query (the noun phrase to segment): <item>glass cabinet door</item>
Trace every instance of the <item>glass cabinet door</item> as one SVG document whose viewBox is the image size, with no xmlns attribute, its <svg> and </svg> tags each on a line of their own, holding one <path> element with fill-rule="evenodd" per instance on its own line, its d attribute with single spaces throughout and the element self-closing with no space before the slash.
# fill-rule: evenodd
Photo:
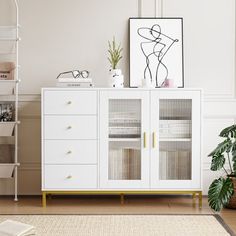
<svg viewBox="0 0 236 236">
<path fill-rule="evenodd" d="M 199 186 L 200 182 L 200 146 L 200 98 L 198 92 L 193 92 L 188 94 L 176 92 L 165 92 L 157 94 L 153 93 L 152 100 L 152 120 L 153 140 L 154 144 L 151 151 L 152 155 L 152 187 L 165 188 L 194 188 Z"/>
<path fill-rule="evenodd" d="M 109 146 L 109 150 L 108 163 L 109 161 L 108 178 L 110 180 L 141 180 L 141 101 L 137 99 L 109 99 L 109 130 L 108 134 Z"/>
<path fill-rule="evenodd" d="M 148 149 L 147 144 L 148 118 L 143 115 L 146 109 L 148 113 L 148 99 L 145 97 L 149 95 L 144 92 L 140 93 L 132 92 L 121 92 L 117 93 L 115 92 L 102 92 L 100 97 L 101 101 L 100 106 L 100 143 L 101 165 L 100 169 L 101 183 L 101 187 L 108 188 L 138 188 L 143 187 L 148 184 L 148 162 L 143 156 L 148 152 L 144 149 Z"/>
</svg>

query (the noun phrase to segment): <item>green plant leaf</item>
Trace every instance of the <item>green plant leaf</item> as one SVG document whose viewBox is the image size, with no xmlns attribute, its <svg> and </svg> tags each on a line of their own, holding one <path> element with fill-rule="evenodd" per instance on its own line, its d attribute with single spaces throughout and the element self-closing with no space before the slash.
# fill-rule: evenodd
<svg viewBox="0 0 236 236">
<path fill-rule="evenodd" d="M 236 138 L 236 124 L 233 125 L 228 127 L 222 130 L 219 136 L 222 137 L 227 137 Z"/>
<path fill-rule="evenodd" d="M 230 138 L 228 138 L 219 144 L 218 145 L 208 156 L 212 156 L 224 153 L 226 150 L 226 152 L 230 152 L 230 150 L 232 146 L 232 142 Z"/>
<path fill-rule="evenodd" d="M 233 172 L 235 173 L 233 173 L 236 177 L 236 158 L 233 162 Z"/>
<path fill-rule="evenodd" d="M 218 178 L 220 179 L 215 179 L 212 183 L 209 188 L 208 195 L 208 202 L 210 207 L 216 211 L 220 211 L 225 205 L 227 205 L 230 199 L 234 192 L 232 180 L 228 177 L 225 179 L 222 177 Z"/>
<path fill-rule="evenodd" d="M 211 165 L 211 170 L 214 171 L 220 170 L 224 165 L 225 163 L 225 159 L 224 155 L 220 154 L 216 155 L 215 154 L 212 158 Z"/>
<path fill-rule="evenodd" d="M 121 44 L 117 46 L 115 39 L 115 38 L 114 36 L 112 42 L 108 41 L 108 51 L 109 55 L 108 59 L 110 63 L 112 68 L 115 69 L 116 69 L 117 64 L 118 64 L 122 57 L 121 55 L 123 48 L 121 48 Z"/>
<path fill-rule="evenodd" d="M 236 175 L 236 141 L 234 141 L 234 143 L 232 145 L 232 155 L 233 169 L 234 175 Z"/>
</svg>

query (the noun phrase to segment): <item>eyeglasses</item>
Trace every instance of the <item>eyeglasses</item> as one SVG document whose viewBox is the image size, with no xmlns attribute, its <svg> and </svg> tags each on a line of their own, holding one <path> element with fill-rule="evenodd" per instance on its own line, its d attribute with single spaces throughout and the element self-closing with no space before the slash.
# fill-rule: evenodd
<svg viewBox="0 0 236 236">
<path fill-rule="evenodd" d="M 61 76 L 67 74 L 72 74 L 73 78 L 76 78 L 74 79 L 82 77 L 83 78 L 88 78 L 89 76 L 89 72 L 86 70 L 81 71 L 77 70 L 72 70 L 74 71 L 68 71 L 60 73 L 57 77 L 57 79 Z"/>
</svg>

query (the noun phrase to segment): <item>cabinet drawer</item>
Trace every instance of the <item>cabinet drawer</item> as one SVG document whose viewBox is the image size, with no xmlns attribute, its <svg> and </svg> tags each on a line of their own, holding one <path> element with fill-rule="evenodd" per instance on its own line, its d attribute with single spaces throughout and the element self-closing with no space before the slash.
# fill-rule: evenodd
<svg viewBox="0 0 236 236">
<path fill-rule="evenodd" d="M 44 138 L 47 139 L 97 139 L 97 117 L 95 116 L 55 116 L 51 115 L 49 116 L 45 116 L 44 119 Z"/>
<path fill-rule="evenodd" d="M 96 164 L 97 162 L 97 140 L 45 140 L 44 145 L 44 162 L 47 164 Z"/>
<path fill-rule="evenodd" d="M 45 179 L 44 184 L 45 189 L 88 189 L 97 188 L 97 166 L 95 165 L 45 165 L 45 170 L 44 175 Z"/>
<path fill-rule="evenodd" d="M 97 112 L 97 92 L 95 91 L 45 91 L 44 94 L 44 114 L 96 114 Z"/>
</svg>

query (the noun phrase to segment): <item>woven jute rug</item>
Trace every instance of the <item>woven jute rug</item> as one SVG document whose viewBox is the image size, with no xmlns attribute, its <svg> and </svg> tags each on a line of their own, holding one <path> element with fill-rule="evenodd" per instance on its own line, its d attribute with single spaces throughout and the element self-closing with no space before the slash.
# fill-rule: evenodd
<svg viewBox="0 0 236 236">
<path fill-rule="evenodd" d="M 0 215 L 0 222 L 9 219 L 18 221 L 35 226 L 36 230 L 36 235 L 43 236 L 120 236 L 224 236 L 235 235 L 224 223 L 220 217 L 215 215 Z"/>
</svg>

